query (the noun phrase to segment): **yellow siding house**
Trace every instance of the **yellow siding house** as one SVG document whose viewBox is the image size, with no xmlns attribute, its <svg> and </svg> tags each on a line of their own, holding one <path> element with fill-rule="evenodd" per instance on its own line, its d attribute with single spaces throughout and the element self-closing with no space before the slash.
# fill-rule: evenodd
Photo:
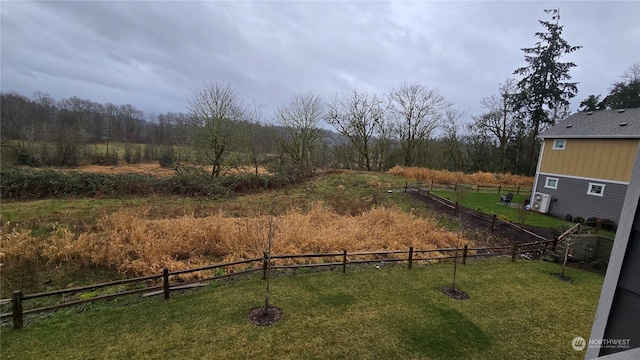
<svg viewBox="0 0 640 360">
<path fill-rule="evenodd" d="M 609 219 L 618 222 L 623 203 L 631 177 L 633 167 L 639 156 L 640 134 L 640 108 L 576 113 L 545 131 L 539 137 L 542 143 L 531 202 L 533 210 L 563 217 L 570 215 L 574 217 Z"/>
</svg>

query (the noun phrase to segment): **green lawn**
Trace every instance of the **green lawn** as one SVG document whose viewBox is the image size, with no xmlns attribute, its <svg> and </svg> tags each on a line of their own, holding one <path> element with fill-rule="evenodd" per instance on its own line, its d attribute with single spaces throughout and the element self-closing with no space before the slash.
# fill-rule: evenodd
<svg viewBox="0 0 640 360">
<path fill-rule="evenodd" d="M 265 283 L 256 277 L 234 283 L 174 293 L 169 300 L 134 297 L 90 305 L 82 312 L 74 309 L 43 317 L 27 317 L 24 329 L 15 330 L 3 325 L 0 335 L 2 358 L 29 359 L 174 359 L 447 359 L 582 359 L 586 353 L 573 350 L 570 344 L 575 335 L 588 338 L 603 279 L 601 275 L 570 268 L 567 272 L 575 281 L 568 284 L 549 275 L 560 270 L 560 265 L 536 261 L 519 261 L 513 264 L 506 258 L 474 261 L 459 268 L 458 286 L 472 297 L 466 301 L 453 300 L 440 293 L 439 287 L 450 283 L 452 264 L 417 266 L 410 270 L 400 266 L 388 266 L 376 271 L 371 264 L 367 270 L 348 269 L 346 275 L 339 272 L 307 273 L 274 278 L 271 287 L 271 302 L 284 310 L 283 318 L 272 327 L 257 327 L 247 321 L 248 310 L 262 303 Z"/>
<path fill-rule="evenodd" d="M 520 210 L 514 207 L 508 207 L 500 203 L 500 194 L 494 193 L 484 193 L 468 192 L 462 194 L 461 206 L 483 213 L 491 215 L 496 214 L 502 219 L 518 224 L 521 223 Z M 525 219 L 525 224 L 533 226 L 567 230 L 572 224 L 568 222 L 548 215 L 531 212 L 526 212 Z M 451 191 L 441 190 L 434 190 L 433 193 L 453 201 L 457 200 L 457 193 Z M 528 195 L 514 195 L 511 205 L 518 204 L 523 204 L 525 199 L 529 197 Z"/>
</svg>

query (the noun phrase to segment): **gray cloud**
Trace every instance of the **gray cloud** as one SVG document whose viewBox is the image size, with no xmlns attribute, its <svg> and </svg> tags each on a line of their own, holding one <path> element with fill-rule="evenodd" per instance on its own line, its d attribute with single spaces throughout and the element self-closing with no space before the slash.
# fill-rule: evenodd
<svg viewBox="0 0 640 360">
<path fill-rule="evenodd" d="M 3 2 L 1 10 L 1 89 L 29 95 L 36 91 L 49 92 L 56 100 L 73 95 L 101 102 L 130 103 L 147 112 L 185 111 L 191 90 L 205 81 L 229 82 L 245 99 L 265 106 L 265 117 L 270 118 L 275 107 L 285 104 L 296 94 L 316 91 L 328 101 L 339 92 L 348 92 L 356 88 L 379 93 L 387 92 L 404 82 L 420 82 L 429 87 L 439 88 L 450 101 L 473 114 L 480 111 L 479 100 L 496 92 L 498 85 L 525 63 L 521 48 L 535 44 L 534 32 L 542 30 L 537 21 L 546 17 L 541 9 L 557 7 L 558 3 L 526 2 L 166 2 Z M 628 66 L 640 60 L 640 2 L 561 2 L 560 6 L 565 39 L 584 48 L 566 58 L 578 64 L 571 72 L 581 91 L 571 105 L 573 110 L 588 94 L 603 94 Z"/>
</svg>

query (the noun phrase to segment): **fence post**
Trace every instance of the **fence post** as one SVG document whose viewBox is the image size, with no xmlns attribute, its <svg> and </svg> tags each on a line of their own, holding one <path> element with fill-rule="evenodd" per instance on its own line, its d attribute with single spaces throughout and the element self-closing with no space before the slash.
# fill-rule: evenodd
<svg viewBox="0 0 640 360">
<path fill-rule="evenodd" d="M 495 230 L 495 228 L 497 216 L 495 213 L 492 217 L 491 230 L 493 233 Z"/>
<path fill-rule="evenodd" d="M 413 247 L 409 247 L 409 251 L 408 264 L 408 268 L 410 269 L 412 268 L 413 256 Z"/>
<path fill-rule="evenodd" d="M 477 193 L 479 193 L 480 187 L 480 185 L 477 185 Z"/>
<path fill-rule="evenodd" d="M 514 240 L 513 242 L 512 249 L 512 256 L 511 261 L 514 262 L 516 261 L 516 259 L 518 248 L 517 244 Z"/>
<path fill-rule="evenodd" d="M 468 252 L 468 246 L 469 245 L 465 244 L 463 250 L 462 265 L 466 265 L 466 261 Z"/>
<path fill-rule="evenodd" d="M 22 294 L 22 290 L 17 290 L 12 293 L 12 305 L 13 329 L 19 329 L 23 327 L 23 317 Z"/>
<path fill-rule="evenodd" d="M 498 194 L 502 193 L 501 192 L 501 185 L 499 185 L 498 190 Z"/>
<path fill-rule="evenodd" d="M 458 190 L 458 184 L 457 181 L 454 185 L 454 192 Z"/>
<path fill-rule="evenodd" d="M 163 285 L 164 299 L 169 299 L 170 295 L 169 286 L 169 271 L 167 267 L 163 268 Z"/>
<path fill-rule="evenodd" d="M 434 190 L 433 189 L 434 181 L 432 178 L 430 186 L 430 191 Z"/>
<path fill-rule="evenodd" d="M 516 194 L 519 195 L 520 190 L 520 186 L 518 186 L 517 189 Z"/>
<path fill-rule="evenodd" d="M 343 250 L 342 268 L 342 272 L 345 273 L 346 273 L 347 255 L 347 250 Z"/>
<path fill-rule="evenodd" d="M 598 233 L 602 226 L 602 219 L 598 218 L 596 223 L 596 227 L 594 232 L 597 233 Z"/>
</svg>

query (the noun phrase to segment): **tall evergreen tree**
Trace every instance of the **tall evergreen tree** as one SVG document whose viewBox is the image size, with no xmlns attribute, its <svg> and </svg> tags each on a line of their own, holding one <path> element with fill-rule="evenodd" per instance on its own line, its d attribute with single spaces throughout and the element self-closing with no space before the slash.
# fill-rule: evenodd
<svg viewBox="0 0 640 360">
<path fill-rule="evenodd" d="M 591 94 L 593 95 L 590 95 L 584 100 L 580 103 L 580 107 L 578 110 L 579 112 L 594 111 L 604 110 L 604 106 L 601 100 L 600 99 L 600 95 L 596 95 L 598 96 Z"/>
<path fill-rule="evenodd" d="M 569 100 L 577 94 L 577 83 L 567 81 L 572 79 L 568 71 L 577 65 L 572 62 L 559 62 L 560 58 L 565 54 L 571 53 L 581 48 L 581 46 L 571 46 L 562 36 L 563 26 L 559 25 L 560 14 L 558 9 L 545 9 L 545 13 L 551 15 L 551 21 L 539 20 L 545 31 L 535 33 L 535 37 L 539 39 L 532 48 L 521 48 L 525 55 L 526 66 L 516 69 L 513 74 L 524 76 L 518 83 L 520 91 L 518 106 L 526 114 L 529 133 L 530 148 L 528 160 L 528 173 L 533 174 L 535 170 L 537 142 L 536 138 L 541 130 L 555 122 L 554 114 L 557 114 L 557 108 L 569 105 Z"/>
</svg>

